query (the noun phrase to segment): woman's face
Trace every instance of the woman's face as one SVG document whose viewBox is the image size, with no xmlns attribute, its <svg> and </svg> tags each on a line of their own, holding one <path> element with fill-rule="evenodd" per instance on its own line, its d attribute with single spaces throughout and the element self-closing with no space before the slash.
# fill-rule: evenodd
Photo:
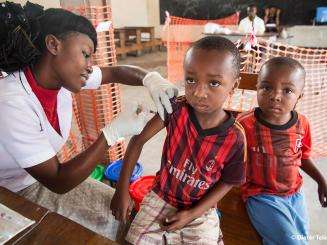
<svg viewBox="0 0 327 245">
<path fill-rule="evenodd" d="M 52 67 L 56 74 L 55 75 L 58 80 L 59 85 L 74 93 L 79 92 L 84 85 L 89 76 L 92 71 L 91 62 L 90 58 L 94 50 L 94 45 L 91 39 L 87 35 L 79 33 L 73 33 L 60 40 L 60 43 L 57 54 L 53 58 Z"/>
</svg>

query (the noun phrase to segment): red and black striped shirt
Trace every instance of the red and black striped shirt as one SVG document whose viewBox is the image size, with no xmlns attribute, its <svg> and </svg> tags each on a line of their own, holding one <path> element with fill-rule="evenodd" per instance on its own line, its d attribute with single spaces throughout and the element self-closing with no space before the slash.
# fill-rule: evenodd
<svg viewBox="0 0 327 245">
<path fill-rule="evenodd" d="M 308 159 L 310 155 L 311 145 L 311 141 L 310 130 L 308 121 L 304 116 L 299 114 L 295 111 L 292 111 L 292 116 L 289 122 L 283 125 L 277 126 L 263 120 L 260 116 L 261 111 L 259 107 L 249 112 L 239 115 L 238 120 L 242 125 L 246 133 L 248 149 L 247 176 L 246 182 L 242 187 L 242 193 L 244 201 L 250 196 L 261 194 L 268 194 L 284 196 L 293 194 L 302 186 L 302 176 L 300 175 L 299 168 L 301 165 L 301 159 Z"/>
<path fill-rule="evenodd" d="M 162 155 L 161 167 L 157 174 L 153 190 L 156 193 L 164 200 L 170 204 L 178 208 L 190 207 L 203 197 L 220 179 L 225 183 L 237 185 L 244 183 L 245 179 L 246 141 L 243 127 L 229 114 L 229 119 L 217 127 L 209 129 L 202 129 L 195 115 L 192 107 L 186 102 L 185 98 L 180 98 L 173 102 L 173 113 L 168 116 L 165 122 L 167 133 Z"/>
</svg>

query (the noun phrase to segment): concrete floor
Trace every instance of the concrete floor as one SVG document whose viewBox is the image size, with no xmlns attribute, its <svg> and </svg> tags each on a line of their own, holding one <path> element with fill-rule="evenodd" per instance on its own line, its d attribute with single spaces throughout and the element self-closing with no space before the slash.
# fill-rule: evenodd
<svg viewBox="0 0 327 245">
<path fill-rule="evenodd" d="M 308 244 L 327 244 L 327 208 L 323 209 L 319 203 L 316 183 L 308 176 L 304 172 L 303 176 L 304 180 L 303 190 L 305 194 L 307 203 L 310 220 L 310 231 L 309 233 L 312 237 Z M 144 175 L 154 175 L 160 166 L 161 152 L 166 133 L 163 129 L 144 146 L 140 159 L 139 159 L 144 168 Z M 128 57 L 123 60 L 119 60 L 118 64 L 127 64 L 140 66 L 151 71 L 156 70 L 164 76 L 167 74 L 166 65 L 166 52 L 154 52 L 142 55 L 141 57 Z M 132 87 L 121 85 L 123 108 L 128 106 L 132 101 L 136 101 L 148 103 L 154 108 L 154 105 L 146 89 L 141 87 Z M 325 176 L 327 179 L 327 158 L 323 158 L 319 159 L 316 159 L 316 165 Z"/>
</svg>

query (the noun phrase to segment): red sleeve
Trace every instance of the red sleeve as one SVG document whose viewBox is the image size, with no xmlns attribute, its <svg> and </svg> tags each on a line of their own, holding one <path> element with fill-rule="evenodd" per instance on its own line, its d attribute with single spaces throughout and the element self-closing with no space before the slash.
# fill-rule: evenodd
<svg viewBox="0 0 327 245">
<path fill-rule="evenodd" d="M 304 137 L 302 143 L 302 149 L 301 147 L 302 153 L 302 159 L 308 159 L 310 158 L 312 142 L 311 141 L 311 133 L 309 123 L 306 118 L 304 121 L 304 128 L 305 132 Z"/>
<path fill-rule="evenodd" d="M 165 127 L 167 126 L 169 122 L 172 118 L 173 116 L 177 116 L 175 114 L 177 113 L 182 106 L 182 104 L 185 100 L 185 98 L 183 97 L 174 97 L 170 99 L 171 104 L 172 108 L 172 113 L 168 114 L 166 110 L 165 111 L 165 118 L 164 123 Z"/>
<path fill-rule="evenodd" d="M 245 181 L 246 164 L 247 158 L 247 151 L 245 135 L 244 137 L 243 135 L 239 138 L 238 142 L 235 142 L 234 153 L 232 157 L 230 158 L 229 162 L 222 170 L 221 178 L 224 183 L 235 185 L 240 185 L 244 183 Z"/>
</svg>

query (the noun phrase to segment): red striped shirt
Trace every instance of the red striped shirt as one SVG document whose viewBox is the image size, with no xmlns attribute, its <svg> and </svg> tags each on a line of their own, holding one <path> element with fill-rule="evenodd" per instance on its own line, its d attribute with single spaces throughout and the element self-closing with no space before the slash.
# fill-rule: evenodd
<svg viewBox="0 0 327 245">
<path fill-rule="evenodd" d="M 186 103 L 185 98 L 179 98 L 173 104 L 173 113 L 168 116 L 166 122 L 167 135 L 164 146 L 162 156 L 161 167 L 157 174 L 153 190 L 163 199 L 170 204 L 176 207 L 180 208 L 192 206 L 206 194 L 220 179 L 225 183 L 237 185 L 244 183 L 245 175 L 246 144 L 244 131 L 241 125 L 230 115 L 227 121 L 215 128 L 203 130 L 198 122 L 191 106 Z"/>
<path fill-rule="evenodd" d="M 248 149 L 247 176 L 246 182 L 242 187 L 242 192 L 244 200 L 250 196 L 262 194 L 282 195 L 280 196 L 290 195 L 298 191 L 302 184 L 302 177 L 299 171 L 301 164 L 301 159 L 306 159 L 310 158 L 311 142 L 310 130 L 308 121 L 303 115 L 299 114 L 295 111 L 292 112 L 292 118 L 287 124 L 279 126 L 270 124 L 259 117 L 261 110 L 257 107 L 256 109 L 240 115 L 238 120 L 242 125 L 245 131 L 247 139 Z"/>
</svg>

